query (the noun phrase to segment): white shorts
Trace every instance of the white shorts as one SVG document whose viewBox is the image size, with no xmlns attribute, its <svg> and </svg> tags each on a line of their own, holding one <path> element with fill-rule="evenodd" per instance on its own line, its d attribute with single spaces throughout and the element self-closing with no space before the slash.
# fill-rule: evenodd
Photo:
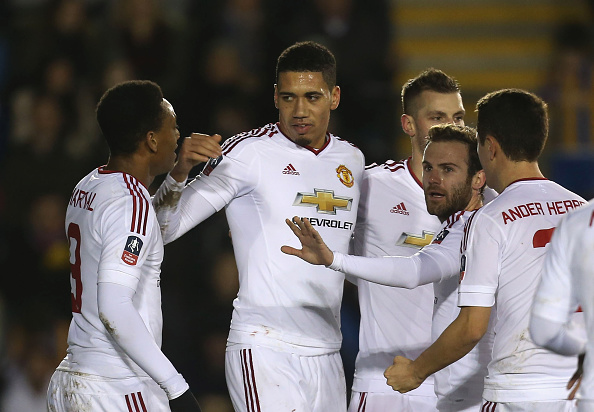
<svg viewBox="0 0 594 412">
<path fill-rule="evenodd" d="M 594 412 L 594 400 L 589 400 L 580 399 L 577 403 L 577 411 L 580 412 Z"/>
<path fill-rule="evenodd" d="M 438 400 L 437 405 L 437 410 L 440 412 L 475 412 L 480 411 L 483 404 L 482 399 L 483 398 L 477 399 L 468 398 L 464 399 L 458 399 L 458 402 L 448 399 L 442 399 L 444 398 Z"/>
<path fill-rule="evenodd" d="M 433 412 L 437 412 L 436 405 L 437 398 L 434 396 L 412 396 L 396 392 L 392 393 L 388 392 L 359 392 L 353 391 L 351 397 L 348 412 Z"/>
<path fill-rule="evenodd" d="M 151 378 L 138 378 L 114 379 L 93 375 L 56 370 L 51 378 L 47 394 L 47 406 L 49 412 L 76 412 L 80 411 L 99 412 L 153 412 L 170 411 L 167 395 Z"/>
<path fill-rule="evenodd" d="M 498 403 L 487 401 L 483 399 L 483 405 L 480 411 L 483 412 L 575 412 L 577 409 L 575 400 L 564 400 L 521 402 Z"/>
<path fill-rule="evenodd" d="M 346 411 L 346 387 L 342 361 L 339 352 L 317 356 L 302 356 L 290 353 L 276 351 L 265 347 L 254 346 L 246 349 L 227 349 L 225 362 L 226 378 L 230 396 L 236 412 L 342 412 Z"/>
</svg>

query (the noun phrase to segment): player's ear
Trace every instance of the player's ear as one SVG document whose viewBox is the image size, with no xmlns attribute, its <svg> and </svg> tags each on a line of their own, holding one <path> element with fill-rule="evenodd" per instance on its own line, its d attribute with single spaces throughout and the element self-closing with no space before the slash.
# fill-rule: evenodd
<svg viewBox="0 0 594 412">
<path fill-rule="evenodd" d="M 414 120 L 411 115 L 403 114 L 401 117 L 401 125 L 404 132 L 411 137 L 416 135 L 416 128 Z"/>
<path fill-rule="evenodd" d="M 487 135 L 485 139 L 485 144 L 487 148 L 489 155 L 489 160 L 493 160 L 496 156 L 501 150 L 500 146 L 496 139 L 494 139 L 491 135 Z"/>
<path fill-rule="evenodd" d="M 331 94 L 331 110 L 335 110 L 339 105 L 340 101 L 340 97 L 341 91 L 339 86 L 336 86 L 332 89 Z"/>
<path fill-rule="evenodd" d="M 473 190 L 479 190 L 483 188 L 486 184 L 486 177 L 484 171 L 482 169 L 475 173 L 475 174 L 472 178 L 471 185 Z"/>
<path fill-rule="evenodd" d="M 146 134 L 145 139 L 145 141 L 147 145 L 147 146 L 152 153 L 156 152 L 158 147 L 158 143 L 154 132 L 150 131 Z"/>
</svg>

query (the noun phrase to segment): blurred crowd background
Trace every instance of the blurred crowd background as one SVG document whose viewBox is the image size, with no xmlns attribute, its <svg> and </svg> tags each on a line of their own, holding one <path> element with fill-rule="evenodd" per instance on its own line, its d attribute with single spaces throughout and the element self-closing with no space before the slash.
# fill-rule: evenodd
<svg viewBox="0 0 594 412">
<path fill-rule="evenodd" d="M 467 114 L 466 123 L 475 126 L 474 104 L 486 92 L 505 87 L 521 87 L 537 93 L 550 104 L 551 136 L 541 163 L 545 175 L 590 200 L 594 195 L 594 0 L 569 0 L 305 0 L 0 0 L 0 412 L 45 411 L 45 394 L 49 377 L 65 354 L 67 329 L 71 317 L 68 246 L 64 231 L 64 214 L 72 188 L 89 170 L 106 163 L 108 154 L 94 117 L 95 104 L 107 88 L 126 79 L 150 79 L 160 84 L 176 111 L 182 137 L 193 132 L 220 133 L 224 138 L 277 120 L 272 98 L 277 54 L 295 41 L 316 40 L 330 47 L 338 60 L 338 84 L 342 87 L 341 105 L 331 118 L 331 131 L 361 147 L 368 163 L 408 157 L 411 148 L 400 127 L 400 87 L 426 67 L 437 67 L 460 81 Z M 231 412 L 224 377 L 225 344 L 234 298 L 238 289 L 237 274 L 224 213 L 217 214 L 166 248 L 162 272 L 164 327 L 164 351 L 187 379 L 206 412 Z M 349 387 L 358 340 L 358 312 L 355 287 L 346 285 L 342 312 L 344 340 L 342 353 Z"/>
</svg>

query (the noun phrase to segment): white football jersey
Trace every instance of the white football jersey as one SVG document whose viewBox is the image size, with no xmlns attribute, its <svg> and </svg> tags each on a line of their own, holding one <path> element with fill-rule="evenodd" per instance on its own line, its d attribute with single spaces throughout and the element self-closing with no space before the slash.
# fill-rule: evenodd
<svg viewBox="0 0 594 412">
<path fill-rule="evenodd" d="M 101 167 L 91 172 L 78 183 L 71 196 L 67 209 L 65 227 L 70 246 L 72 319 L 68 335 L 68 362 L 63 362 L 60 369 L 92 374 L 110 378 L 123 378 L 133 376 L 148 376 L 120 348 L 100 320 L 97 301 L 97 282 L 106 281 L 129 287 L 136 291 L 133 300 L 134 305 L 158 346 L 161 347 L 162 329 L 160 278 L 160 267 L 163 257 L 163 242 L 148 191 L 137 179 L 127 173 L 108 171 Z M 110 271 L 109 279 L 104 277 L 104 271 Z"/>
<path fill-rule="evenodd" d="M 557 184 L 546 179 L 524 179 L 512 183 L 496 198 L 475 213 L 466 226 L 463 239 L 458 306 L 494 307 L 489 326 L 495 334 L 492 356 L 488 369 L 483 396 L 485 400 L 493 402 L 513 402 L 566 399 L 569 392 L 564 388 L 576 367 L 575 358 L 562 356 L 539 347 L 532 342 L 528 330 L 531 305 L 541 276 L 546 247 L 556 226 L 565 214 L 583 204 L 583 199 Z"/>
<path fill-rule="evenodd" d="M 394 392 L 387 384 L 383 373 L 397 355 L 414 359 L 431 344 L 431 330 L 434 294 L 432 284 L 420 286 L 411 290 L 389 287 L 357 279 L 359 304 L 361 316 L 359 339 L 359 352 L 356 360 L 353 390 L 360 392 Z M 440 220 L 427 212 L 425 200 L 421 182 L 411 173 L 409 159 L 401 162 L 389 161 L 381 165 L 369 165 L 365 171 L 361 191 L 361 199 L 354 241 L 354 253 L 365 257 L 398 256 L 411 256 L 430 243 L 440 227 Z M 430 376 L 423 385 L 408 394 L 410 395 L 434 396 L 433 380 Z"/>
<path fill-rule="evenodd" d="M 239 273 L 239 292 L 235 300 L 228 344 L 257 344 L 304 355 L 312 355 L 336 352 L 341 348 L 340 309 L 345 276 L 322 266 L 315 266 L 280 251 L 282 245 L 299 246 L 299 242 L 284 220 L 296 216 L 308 218 L 331 248 L 346 252 L 355 226 L 364 161 L 363 153 L 348 142 L 328 133 L 326 145 L 320 150 L 299 146 L 282 133 L 276 123 L 229 138 L 222 146 L 222 156 L 209 162 L 201 175 L 184 189 L 202 196 L 218 210 L 225 207 Z"/>
<path fill-rule="evenodd" d="M 594 401 L 594 356 L 589 355 L 594 353 L 594 202 L 590 201 L 588 205 L 567 215 L 556 229 L 547 254 L 541 282 L 537 290 L 532 313 L 553 322 L 569 324 L 573 313 L 580 308 L 584 311 L 587 337 L 586 348 L 587 355 L 584 361 L 584 372 L 577 398 Z"/>
</svg>

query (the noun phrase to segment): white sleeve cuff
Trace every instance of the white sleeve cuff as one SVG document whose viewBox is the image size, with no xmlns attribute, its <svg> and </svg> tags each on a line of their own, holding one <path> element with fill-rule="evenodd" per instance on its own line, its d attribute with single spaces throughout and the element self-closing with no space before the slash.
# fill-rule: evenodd
<svg viewBox="0 0 594 412">
<path fill-rule="evenodd" d="M 163 382 L 159 382 L 160 387 L 165 391 L 170 401 L 177 398 L 187 391 L 189 388 L 189 386 L 182 375 L 178 373 L 172 377 Z"/>
<path fill-rule="evenodd" d="M 343 254 L 339 252 L 333 251 L 333 260 L 331 264 L 327 266 L 329 268 L 336 271 L 341 271 L 343 258 Z"/>
<path fill-rule="evenodd" d="M 172 190 L 177 192 L 181 192 L 185 186 L 187 182 L 179 182 L 176 180 L 168 173 L 164 181 L 165 181 L 168 188 Z"/>
</svg>

